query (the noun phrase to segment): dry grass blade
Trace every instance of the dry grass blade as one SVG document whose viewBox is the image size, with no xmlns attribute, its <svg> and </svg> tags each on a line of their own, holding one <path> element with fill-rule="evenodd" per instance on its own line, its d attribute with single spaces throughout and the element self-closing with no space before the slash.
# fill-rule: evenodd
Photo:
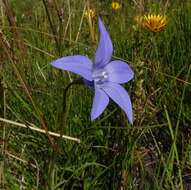
<svg viewBox="0 0 191 190">
<path fill-rule="evenodd" d="M 64 135 L 61 135 L 58 133 L 53 132 L 44 130 L 36 127 L 34 124 L 30 124 L 28 125 L 17 122 L 2 118 L 0 118 L 0 121 L 13 125 L 24 128 L 28 128 L 32 130 L 40 133 L 47 134 L 47 133 L 52 136 L 56 137 L 60 137 L 64 139 L 70 140 L 80 143 L 80 139 Z"/>
</svg>

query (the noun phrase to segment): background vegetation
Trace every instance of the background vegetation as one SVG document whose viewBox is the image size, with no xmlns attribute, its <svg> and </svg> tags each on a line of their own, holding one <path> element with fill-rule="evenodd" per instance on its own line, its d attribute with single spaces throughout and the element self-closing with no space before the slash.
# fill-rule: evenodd
<svg viewBox="0 0 191 190">
<path fill-rule="evenodd" d="M 140 0 L 118 1 L 122 7 L 117 10 L 112 10 L 110 0 L 101 1 L 65 0 L 0 0 L 0 127 L 1 158 L 0 163 L 0 189 L 38 189 L 57 190 L 64 189 L 107 190 L 166 189 L 191 189 L 191 91 L 191 1 L 171 0 Z M 92 102 L 93 92 L 84 85 L 73 85 L 67 92 L 65 107 L 63 96 L 65 87 L 79 76 L 60 71 L 51 66 L 50 62 L 61 56 L 77 54 L 88 55 L 92 60 L 98 42 L 97 15 L 101 16 L 111 36 L 114 47 L 114 57 L 128 62 L 135 72 L 135 78 L 125 85 L 132 99 L 134 114 L 134 126 L 129 125 L 126 116 L 112 101 L 101 117 L 94 122 L 90 122 L 90 113 Z M 136 16 L 149 13 L 154 13 L 168 16 L 169 22 L 162 32 L 155 33 L 145 30 L 136 23 Z M 75 141 L 40 133 L 31 129 L 30 126 L 66 135 L 80 139 L 80 143 Z M 85 11 L 91 9 L 95 11 L 95 16 L 91 17 L 85 16 Z"/>
</svg>

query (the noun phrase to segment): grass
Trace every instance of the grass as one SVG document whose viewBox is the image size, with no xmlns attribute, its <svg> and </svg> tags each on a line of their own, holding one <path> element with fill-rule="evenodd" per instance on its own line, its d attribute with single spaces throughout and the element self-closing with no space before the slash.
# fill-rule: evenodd
<svg viewBox="0 0 191 190">
<path fill-rule="evenodd" d="M 120 10 L 111 11 L 111 1 L 81 1 L 70 0 L 36 1 L 2 0 L 0 12 L 0 44 L 0 134 L 1 150 L 0 173 L 0 189 L 49 189 L 53 190 L 66 189 L 135 189 L 174 189 L 189 190 L 191 185 L 191 148 L 190 144 L 191 130 L 191 102 L 190 98 L 191 92 L 191 66 L 190 62 L 191 54 L 190 46 L 191 42 L 191 1 L 147 1 L 140 3 L 136 1 L 119 1 L 122 6 Z M 133 102 L 134 126 L 129 124 L 123 111 L 112 102 L 100 117 L 94 122 L 90 122 L 90 115 L 93 93 L 86 85 L 72 85 L 63 99 L 64 89 L 79 77 L 69 72 L 63 72 L 55 69 L 49 63 L 59 57 L 78 54 L 87 55 L 92 59 L 98 42 L 98 35 L 96 17 L 89 21 L 84 15 L 87 7 L 94 9 L 97 15 L 101 16 L 111 36 L 114 47 L 114 59 L 126 60 L 135 72 L 135 78 L 124 86 L 128 91 Z M 169 22 L 165 29 L 159 33 L 154 34 L 138 26 L 133 18 L 138 15 L 152 12 L 168 15 Z M 64 138 L 52 136 L 50 132 L 80 139 L 80 143 Z M 36 128 L 32 130 L 31 126 Z M 39 130 L 46 134 L 38 132 Z"/>
</svg>

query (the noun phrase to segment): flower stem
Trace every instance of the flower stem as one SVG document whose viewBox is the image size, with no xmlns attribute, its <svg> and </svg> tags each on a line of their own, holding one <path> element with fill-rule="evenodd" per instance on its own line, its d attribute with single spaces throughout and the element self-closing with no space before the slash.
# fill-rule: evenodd
<svg viewBox="0 0 191 190">
<path fill-rule="evenodd" d="M 67 98 L 67 94 L 71 86 L 72 87 L 74 85 L 80 85 L 84 84 L 83 80 L 80 78 L 78 79 L 77 79 L 73 81 L 66 86 L 63 91 L 63 100 L 62 98 L 63 103 L 62 110 L 60 116 L 60 123 L 61 129 L 63 129 L 65 128 L 66 124 L 66 114 L 67 116 L 66 111 L 66 106 L 67 108 L 66 102 Z M 63 131 L 64 130 L 61 130 L 61 136 L 63 132 Z"/>
</svg>

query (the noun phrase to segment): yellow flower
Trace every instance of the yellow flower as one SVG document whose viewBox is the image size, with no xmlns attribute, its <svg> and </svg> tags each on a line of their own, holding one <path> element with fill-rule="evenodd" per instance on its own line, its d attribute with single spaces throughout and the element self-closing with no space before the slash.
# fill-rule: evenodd
<svg viewBox="0 0 191 190">
<path fill-rule="evenodd" d="M 93 19 L 93 17 L 94 19 L 96 15 L 94 10 L 92 9 L 88 9 L 90 10 L 86 10 L 84 15 L 86 15 L 84 16 L 88 18 L 89 17 Z"/>
<path fill-rule="evenodd" d="M 113 1 L 111 5 L 113 11 L 114 9 L 114 11 L 120 9 L 121 8 L 121 4 L 120 6 L 119 2 L 117 2 Z"/>
<path fill-rule="evenodd" d="M 151 14 L 147 14 L 149 15 L 140 16 L 142 17 L 137 17 L 137 21 L 139 25 L 140 24 L 145 28 L 151 31 L 157 33 L 155 32 L 159 32 L 164 29 L 165 26 L 167 25 L 168 21 L 166 16 Z"/>
</svg>

